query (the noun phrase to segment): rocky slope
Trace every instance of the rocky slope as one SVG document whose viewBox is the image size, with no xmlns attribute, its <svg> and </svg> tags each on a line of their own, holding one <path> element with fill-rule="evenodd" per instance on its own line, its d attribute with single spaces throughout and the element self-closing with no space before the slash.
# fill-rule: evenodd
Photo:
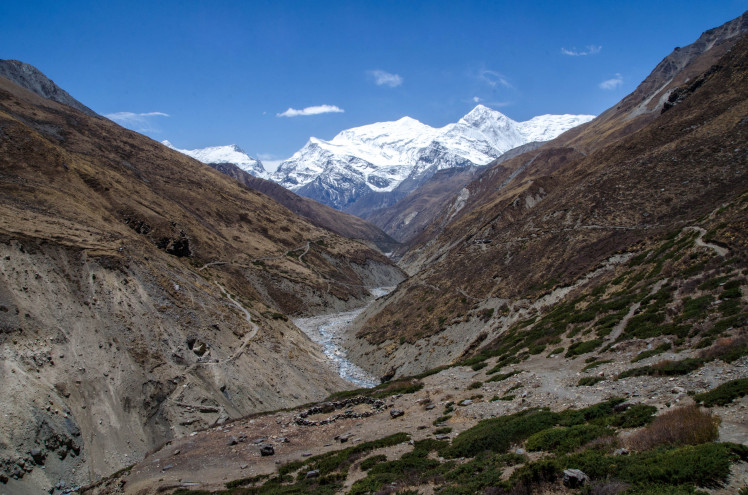
<svg viewBox="0 0 748 495">
<path fill-rule="evenodd" d="M 486 170 L 523 153 L 536 149 L 541 146 L 542 142 L 532 142 L 507 151 L 486 166 L 471 166 L 445 169 L 437 172 L 422 184 L 392 206 L 371 210 L 361 211 L 361 216 L 379 226 L 385 231 L 403 244 L 395 251 L 395 255 L 399 257 L 406 253 L 410 246 L 409 241 L 414 239 L 441 215 L 445 204 L 453 200 L 464 187 L 476 180 Z"/>
<path fill-rule="evenodd" d="M 686 47 L 694 55 L 681 71 L 669 77 L 669 83 L 648 93 L 641 88 L 598 119 L 564 135 L 556 141 L 490 169 L 472 184 L 416 240 L 422 242 L 403 259 L 413 276 L 360 320 L 360 330 L 350 341 L 353 361 L 379 374 L 411 374 L 458 358 L 507 331 L 529 303 L 555 293 L 544 305 L 568 298 L 569 290 L 599 279 L 601 267 L 623 263 L 619 256 L 636 256 L 645 244 L 690 227 L 712 230 L 716 226 L 701 219 L 725 204 L 732 204 L 746 189 L 746 97 L 745 72 L 746 42 L 733 27 L 744 25 L 744 17 L 703 35 L 701 41 L 722 32 L 726 36 L 707 44 L 712 48 L 703 52 Z M 661 95 L 679 95 L 676 106 L 655 105 L 645 112 L 643 102 L 659 100 Z M 727 243 L 736 263 L 743 263 L 742 235 Z M 660 77 L 658 68 L 651 77 Z M 641 86 L 648 87 L 650 77 Z"/>
<path fill-rule="evenodd" d="M 232 163 L 208 163 L 211 167 L 235 179 L 240 183 L 252 189 L 268 196 L 298 215 L 308 220 L 313 224 L 348 238 L 357 239 L 375 246 L 385 253 L 393 251 L 399 244 L 398 242 L 374 225 L 362 219 L 335 209 L 308 198 L 300 196 L 273 182 L 254 176 Z"/>
<path fill-rule="evenodd" d="M 74 108 L 92 117 L 98 117 L 98 114 L 75 99 L 68 93 L 57 85 L 40 71 L 31 65 L 15 60 L 0 60 L 0 77 L 3 77 L 31 91 L 40 96 Z"/>
<path fill-rule="evenodd" d="M 327 366 L 318 348 L 290 322 L 286 315 L 304 315 L 355 307 L 370 297 L 367 287 L 400 281 L 403 274 L 377 251 L 308 223 L 280 205 L 196 161 L 104 119 L 95 118 L 38 95 L 0 77 L 0 374 L 3 390 L 0 427 L 0 490 L 20 494 L 62 490 L 94 479 L 128 465 L 165 440 L 248 413 L 306 403 L 348 386 Z"/>
<path fill-rule="evenodd" d="M 329 142 L 313 138 L 300 150 L 281 164 L 271 179 L 298 193 L 347 212 L 359 215 L 372 209 L 390 206 L 413 190 L 439 170 L 456 167 L 484 165 L 508 150 L 530 142 L 548 140 L 573 127 L 590 120 L 594 116 L 554 115 L 539 116 L 525 122 L 516 122 L 497 111 L 479 105 L 458 122 L 436 129 L 408 117 L 392 122 L 383 122 L 342 131 Z"/>
</svg>

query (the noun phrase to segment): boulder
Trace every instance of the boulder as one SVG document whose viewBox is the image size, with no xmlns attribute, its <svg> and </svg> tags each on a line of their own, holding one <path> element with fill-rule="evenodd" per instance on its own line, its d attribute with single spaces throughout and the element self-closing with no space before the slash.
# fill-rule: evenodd
<svg viewBox="0 0 748 495">
<path fill-rule="evenodd" d="M 275 454 L 274 448 L 272 445 L 266 444 L 260 448 L 260 452 L 262 456 L 271 456 Z"/>
<path fill-rule="evenodd" d="M 391 410 L 390 411 L 390 415 L 393 419 L 404 415 L 404 411 L 397 409 L 393 409 Z"/>
<path fill-rule="evenodd" d="M 319 470 L 310 470 L 312 471 L 308 471 L 305 476 L 306 479 L 318 478 L 320 474 Z"/>
<path fill-rule="evenodd" d="M 563 485 L 569 488 L 578 488 L 583 486 L 589 482 L 589 478 L 583 471 L 576 469 L 567 469 L 563 471 Z"/>
</svg>

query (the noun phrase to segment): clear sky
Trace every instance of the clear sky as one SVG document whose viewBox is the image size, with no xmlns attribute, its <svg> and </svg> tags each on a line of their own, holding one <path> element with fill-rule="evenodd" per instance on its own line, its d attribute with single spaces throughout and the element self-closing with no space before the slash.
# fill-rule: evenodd
<svg viewBox="0 0 748 495">
<path fill-rule="evenodd" d="M 704 31 L 741 15 L 748 7 L 748 0 L 546 1 L 355 1 L 152 1 L 69 1 L 1 0 L 0 5 L 0 59 L 16 59 L 34 65 L 85 105 L 157 140 L 169 139 L 176 147 L 189 149 L 233 143 L 265 161 L 287 158 L 312 136 L 329 140 L 342 129 L 408 115 L 434 127 L 456 121 L 480 102 L 520 121 L 545 113 L 599 114 L 625 96 L 675 47 L 691 43 Z"/>
</svg>

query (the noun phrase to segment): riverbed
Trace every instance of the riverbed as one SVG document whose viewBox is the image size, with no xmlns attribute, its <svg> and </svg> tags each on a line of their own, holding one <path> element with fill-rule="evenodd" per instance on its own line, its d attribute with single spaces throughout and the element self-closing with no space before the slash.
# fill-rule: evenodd
<svg viewBox="0 0 748 495">
<path fill-rule="evenodd" d="M 347 359 L 347 350 L 342 346 L 343 336 L 348 326 L 369 304 L 352 311 L 343 312 L 298 319 L 293 320 L 294 324 L 310 337 L 313 341 L 321 346 L 325 355 L 329 358 L 331 363 L 341 377 L 360 387 L 372 387 L 380 384 L 380 379 L 369 373 Z M 389 293 L 395 287 L 382 287 L 369 290 L 373 297 L 371 303 L 377 298 Z"/>
</svg>

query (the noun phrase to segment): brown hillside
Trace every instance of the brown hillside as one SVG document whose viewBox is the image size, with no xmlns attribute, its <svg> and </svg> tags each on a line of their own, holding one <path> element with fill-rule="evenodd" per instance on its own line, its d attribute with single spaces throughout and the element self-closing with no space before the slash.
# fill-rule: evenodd
<svg viewBox="0 0 748 495">
<path fill-rule="evenodd" d="M 61 479 L 71 484 L 84 483 L 130 464 L 155 446 L 175 436 L 253 412 L 301 404 L 348 386 L 326 365 L 319 349 L 288 320 L 287 314 L 301 315 L 351 307 L 369 297 L 367 287 L 386 281 L 396 284 L 403 276 L 384 256 L 362 244 L 313 226 L 265 196 L 242 187 L 224 175 L 136 133 L 45 99 L 0 77 L 0 376 L 4 390 L 0 403 L 5 414 L 0 419 L 0 477 L 9 493 L 43 493 Z"/>
<path fill-rule="evenodd" d="M 433 223 L 430 235 L 410 259 L 410 271 L 422 270 L 393 293 L 377 314 L 362 324 L 358 337 L 367 341 L 355 353 L 380 373 L 406 364 L 409 372 L 452 360 L 490 325 L 494 307 L 538 298 L 550 289 L 570 286 L 617 253 L 636 252 L 641 242 L 685 227 L 746 190 L 748 128 L 744 117 L 748 112 L 746 69 L 748 41 L 742 39 L 729 50 L 727 42 L 717 45 L 717 52 L 705 52 L 684 69 L 691 75 L 681 90 L 683 100 L 662 114 L 654 109 L 631 120 L 632 112 L 608 112 L 589 124 L 564 135 L 536 151 L 505 162 L 469 186 L 472 202 L 442 230 Z M 480 314 L 484 321 L 463 329 L 450 353 L 412 365 L 412 353 L 398 351 L 398 359 L 383 366 L 391 342 L 422 342 L 409 352 L 418 353 L 435 343 L 446 329 L 459 327 L 460 315 Z M 704 61 L 721 52 L 726 54 L 709 67 Z M 686 78 L 681 72 L 671 78 L 672 84 Z M 693 74 L 694 69 L 707 66 L 705 73 Z"/>
</svg>

